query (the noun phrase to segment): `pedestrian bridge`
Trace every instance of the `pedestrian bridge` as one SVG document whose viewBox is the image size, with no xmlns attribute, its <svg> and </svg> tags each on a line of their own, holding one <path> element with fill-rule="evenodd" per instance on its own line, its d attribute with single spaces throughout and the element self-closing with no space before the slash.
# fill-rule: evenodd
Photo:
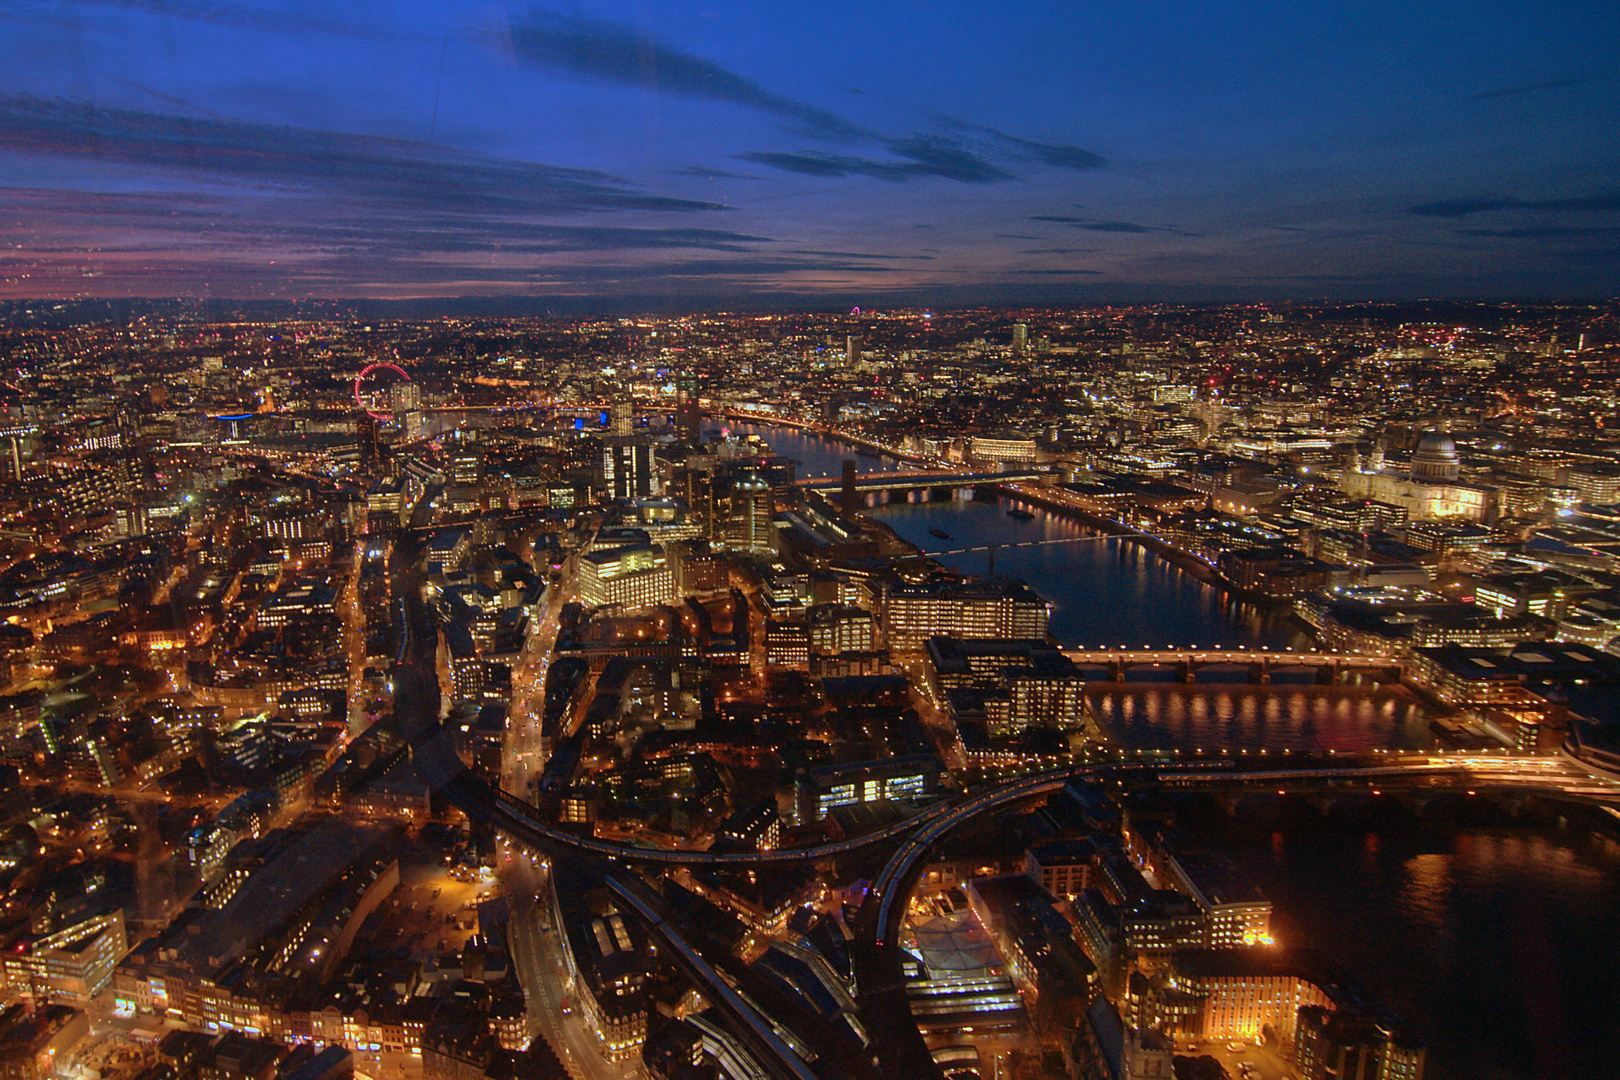
<svg viewBox="0 0 1620 1080">
<path fill-rule="evenodd" d="M 945 489 L 1041 479 L 1049 474 L 1041 470 L 1027 469 L 1007 472 L 957 472 L 930 470 L 885 472 L 858 474 L 855 478 L 855 487 L 858 492 L 891 491 L 926 489 Z M 836 492 L 842 490 L 842 479 L 838 477 L 801 479 L 794 482 L 797 487 L 824 493 Z"/>
</svg>

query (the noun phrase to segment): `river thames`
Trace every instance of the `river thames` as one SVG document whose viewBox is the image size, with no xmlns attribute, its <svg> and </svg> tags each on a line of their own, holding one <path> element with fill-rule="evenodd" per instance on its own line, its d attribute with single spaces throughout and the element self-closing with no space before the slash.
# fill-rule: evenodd
<svg viewBox="0 0 1620 1080">
<path fill-rule="evenodd" d="M 1620 849 L 1593 828 L 1594 818 L 1541 808 L 1514 820 L 1503 808 L 1439 809 L 1422 819 L 1401 808 L 1341 808 L 1328 817 L 1299 802 L 1280 800 L 1230 816 L 1212 804 L 1194 808 L 1182 822 L 1195 840 L 1230 855 L 1273 901 L 1279 941 L 1325 948 L 1407 1021 L 1428 1044 L 1430 1080 L 1589 1080 L 1620 1075 L 1620 987 L 1610 968 L 1620 949 Z M 1309 638 L 1282 612 L 1239 602 L 1128 540 L 1090 537 L 1084 525 L 1036 509 L 1028 522 L 1006 516 L 1011 503 L 957 501 L 874 505 L 868 513 L 926 552 L 956 571 L 985 573 L 989 552 L 960 550 L 996 545 L 995 572 L 1019 577 L 1052 602 L 1051 633 L 1066 646 L 1309 646 Z M 1092 699 L 1113 736 L 1127 746 L 1204 746 L 1368 749 L 1429 746 L 1426 718 L 1409 694 L 1395 687 L 1251 689 L 1234 673 L 1230 684 L 1097 686 Z M 853 448 L 788 428 L 733 424 L 732 431 L 759 433 L 776 451 L 801 461 L 800 477 L 836 476 Z M 861 473 L 908 468 L 888 459 L 859 456 Z M 1009 547 L 1033 539 L 1062 541 L 1035 547 Z"/>
<path fill-rule="evenodd" d="M 937 502 L 895 502 L 871 506 L 869 515 L 892 528 L 899 536 L 930 554 L 996 546 L 994 572 L 1024 579 L 1053 604 L 1049 630 L 1064 646 L 1230 646 L 1309 647 L 1309 638 L 1282 612 L 1236 601 L 1144 548 L 1125 539 L 1098 535 L 1078 522 L 1032 507 L 1033 518 L 1025 522 L 1008 516 L 1010 501 L 978 502 L 960 499 Z M 889 457 L 857 456 L 851 446 L 782 426 L 734 423 L 728 426 L 734 434 L 758 434 L 777 452 L 800 461 L 799 478 L 838 477 L 844 459 L 854 457 L 862 473 L 912 468 Z M 940 563 L 962 572 L 983 574 L 990 568 L 988 551 L 938 555 Z M 1008 547 L 1034 541 L 1049 541 L 1037 547 Z"/>
</svg>

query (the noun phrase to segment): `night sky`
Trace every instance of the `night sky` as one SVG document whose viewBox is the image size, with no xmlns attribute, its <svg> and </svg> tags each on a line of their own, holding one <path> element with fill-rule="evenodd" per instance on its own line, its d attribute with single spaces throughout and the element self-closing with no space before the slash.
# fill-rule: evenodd
<svg viewBox="0 0 1620 1080">
<path fill-rule="evenodd" d="M 1620 3 L 1608 2 L 1109 3 L 629 2 L 570 6 L 350 0 L 271 5 L 231 0 L 0 1 L 0 297 L 161 296 L 268 298 L 519 295 L 607 305 L 923 304 L 1394 297 L 1589 297 L 1620 292 Z"/>
</svg>

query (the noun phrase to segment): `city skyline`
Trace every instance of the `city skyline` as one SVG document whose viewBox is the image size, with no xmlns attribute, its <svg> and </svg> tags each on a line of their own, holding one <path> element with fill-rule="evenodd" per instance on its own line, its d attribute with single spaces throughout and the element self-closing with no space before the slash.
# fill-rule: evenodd
<svg viewBox="0 0 1620 1080">
<path fill-rule="evenodd" d="M 283 321 L 225 304 L 0 303 L 0 1064 L 28 1080 L 473 1080 L 1002 1080 L 1607 1077 L 1615 1052 L 1615 985 L 1593 960 L 1620 950 L 1620 357 L 1615 302 L 1087 306 L 635 317 L 359 317 L 360 303 L 313 303 Z"/>
<path fill-rule="evenodd" d="M 11 47 L 0 103 L 0 297 L 58 299 L 79 297 L 300 298 L 530 297 L 562 307 L 782 307 L 811 303 L 873 306 L 1341 298 L 1603 296 L 1620 289 L 1620 203 L 1612 140 L 1620 99 L 1604 58 L 1618 19 L 1607 5 L 1463 4 L 1420 12 L 1391 4 L 1359 5 L 1355 19 L 1283 5 L 1214 11 L 1178 4 L 1079 11 L 1055 4 L 983 11 L 968 5 L 764 12 L 742 5 L 498 5 L 467 13 L 447 5 L 349 7 L 338 17 L 313 7 L 91 2 L 7 5 L 0 17 Z"/>
</svg>

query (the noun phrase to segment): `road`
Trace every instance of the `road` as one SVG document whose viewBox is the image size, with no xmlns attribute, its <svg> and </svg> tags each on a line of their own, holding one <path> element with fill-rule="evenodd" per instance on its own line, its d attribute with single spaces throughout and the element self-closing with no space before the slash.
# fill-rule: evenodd
<svg viewBox="0 0 1620 1080">
<path fill-rule="evenodd" d="M 574 1080 L 644 1080 L 641 1062 L 610 1063 L 597 1051 L 595 1037 L 584 1028 L 577 1011 L 564 1015 L 564 998 L 569 996 L 560 949 L 564 947 L 547 925 L 544 905 L 536 901 L 545 888 L 544 864 L 530 851 L 503 843 L 500 874 L 510 902 L 513 960 L 525 992 L 532 1031 L 545 1035 Z M 421 593 L 420 543 L 401 543 L 395 550 L 391 573 L 395 597 L 405 614 L 400 665 L 394 671 L 396 718 L 404 732 L 438 727 L 441 686 L 437 624 Z M 568 598 L 567 590 L 558 590 L 548 601 L 540 629 L 531 641 L 514 681 L 514 700 L 502 760 L 502 784 L 521 791 L 541 767 L 538 758 L 538 717 L 532 701 L 541 690 L 558 629 L 558 613 Z M 439 740 L 458 769 L 462 765 L 446 740 Z"/>
<path fill-rule="evenodd" d="M 540 744 L 541 708 L 545 683 L 560 627 L 560 609 L 577 597 L 577 585 L 570 580 L 566 585 L 548 588 L 539 627 L 531 636 L 520 661 L 513 673 L 513 702 L 509 716 L 502 761 L 502 785 L 505 790 L 524 798 L 528 794 L 530 782 L 540 774 L 544 766 Z"/>
<path fill-rule="evenodd" d="M 512 882 L 514 958 L 530 997 L 531 1013 L 577 1080 L 634 1075 L 641 1067 L 609 1066 L 576 1019 L 563 1017 L 560 948 L 535 905 L 545 855 L 569 851 L 620 861 L 668 866 L 803 864 L 898 840 L 899 846 L 874 882 L 858 920 L 856 947 L 862 974 L 862 1015 L 869 1029 L 893 1032 L 878 1042 L 885 1072 L 921 1075 L 937 1072 L 906 1008 L 897 959 L 898 930 L 917 871 L 943 838 L 975 817 L 1050 793 L 1079 778 L 1183 786 L 1280 787 L 1332 783 L 1377 795 L 1400 784 L 1463 790 L 1512 790 L 1611 803 L 1620 802 L 1620 784 L 1596 780 L 1558 759 L 1484 755 L 1379 755 L 1358 761 L 1323 761 L 1270 770 L 1263 756 L 1187 762 L 1149 761 L 1073 765 L 972 792 L 870 835 L 796 850 L 768 852 L 720 852 L 643 848 L 555 829 L 534 806 L 508 792 L 523 792 L 540 767 L 535 696 L 542 691 L 563 596 L 551 596 L 531 653 L 520 665 L 519 694 L 510 722 L 500 790 L 465 769 L 438 719 L 437 629 L 426 613 L 414 572 L 400 576 L 408 632 L 396 681 L 396 714 L 411 739 L 413 761 L 424 780 L 470 816 L 488 823 L 517 843 L 507 850 L 502 873 Z"/>
<path fill-rule="evenodd" d="M 510 899 L 513 959 L 524 988 L 532 1031 L 544 1036 L 575 1080 L 616 1080 L 623 1077 L 642 1078 L 646 1075 L 639 1059 L 621 1064 L 608 1062 L 597 1050 L 595 1037 L 586 1029 L 577 1012 L 564 1012 L 565 1000 L 572 996 L 561 951 L 566 944 L 550 925 L 545 899 L 548 865 L 532 852 L 511 846 L 503 837 L 500 874 Z M 506 791 L 528 793 L 530 781 L 539 776 L 544 764 L 540 751 L 540 701 L 559 629 L 560 610 L 578 590 L 571 586 L 549 589 L 539 627 L 531 637 L 513 677 L 513 707 L 510 711 L 502 761 L 502 784 Z"/>
<path fill-rule="evenodd" d="M 544 1036 L 568 1070 L 572 1080 L 645 1080 L 646 1074 L 639 1058 L 623 1063 L 610 1063 L 598 1052 L 595 1037 L 585 1028 L 577 1010 L 564 1014 L 565 1000 L 573 998 L 560 950 L 566 946 L 550 924 L 542 898 L 547 887 L 545 866 L 523 852 L 515 852 L 502 866 L 501 876 L 511 903 L 511 929 L 513 960 L 527 1000 L 531 1031 Z"/>
</svg>

